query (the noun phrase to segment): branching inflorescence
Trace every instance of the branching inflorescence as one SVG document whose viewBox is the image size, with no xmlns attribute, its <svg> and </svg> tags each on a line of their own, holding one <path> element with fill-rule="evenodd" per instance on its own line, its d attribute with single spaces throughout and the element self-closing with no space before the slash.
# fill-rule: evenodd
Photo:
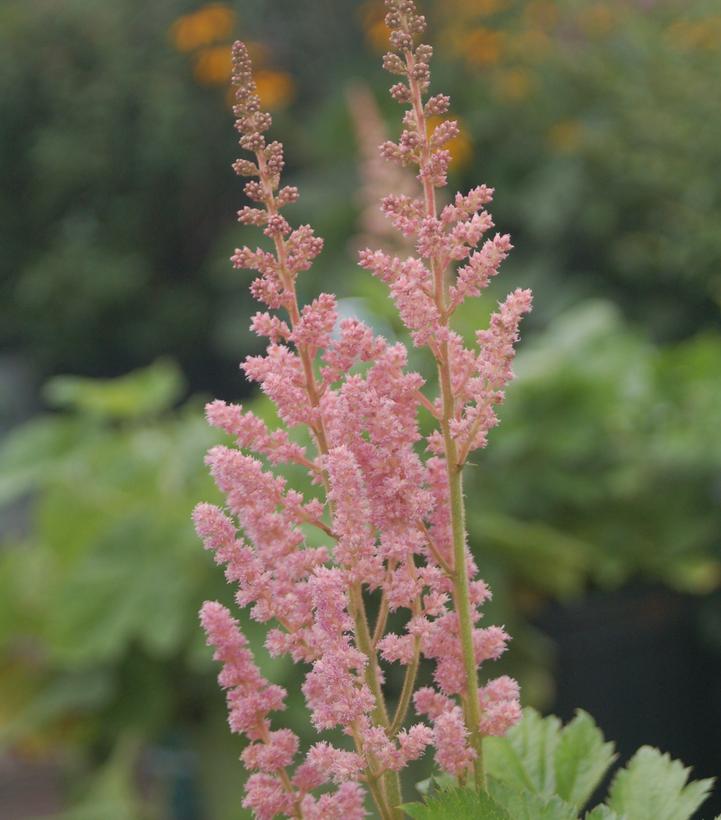
<svg viewBox="0 0 721 820">
<path fill-rule="evenodd" d="M 438 209 L 435 190 L 445 186 L 450 153 L 443 147 L 458 131 L 453 120 L 428 125 L 446 113 L 450 100 L 443 95 L 428 96 L 431 46 L 415 43 L 426 23 L 410 0 L 386 0 L 392 50 L 384 58 L 384 68 L 400 77 L 390 94 L 407 108 L 399 141 L 380 146 L 386 160 L 417 168 L 420 196 L 389 194 L 381 204 L 386 217 L 416 248 L 416 255 L 404 259 L 368 249 L 360 252 L 360 264 L 386 283 L 416 346 L 429 348 L 437 367 L 439 396 L 424 394 L 424 379 L 407 369 L 407 348 L 390 343 L 355 318 L 337 322 L 335 296 L 322 294 L 301 309 L 296 296 L 296 279 L 322 250 L 322 242 L 307 224 L 293 229 L 280 211 L 298 198 L 297 188 L 281 185 L 283 146 L 265 139 L 272 117 L 260 109 L 246 46 L 236 42 L 233 51 L 236 123 L 242 147 L 255 156 L 233 164 L 253 205 L 239 211 L 240 222 L 261 227 L 273 250 L 241 248 L 232 257 L 234 266 L 259 272 L 250 289 L 257 299 L 284 314 L 256 313 L 251 328 L 269 339 L 266 355 L 247 357 L 242 369 L 274 403 L 285 427 L 274 431 L 252 413 L 217 400 L 207 406 L 208 420 L 235 439 L 235 447 L 213 447 L 206 461 L 227 502 L 227 511 L 202 503 L 193 513 L 197 531 L 238 589 L 236 599 L 258 621 L 270 624 L 265 646 L 273 656 L 287 654 L 308 669 L 302 689 L 316 731 L 339 728 L 352 740 L 353 751 L 319 740 L 300 758 L 298 737 L 288 729 L 271 730 L 270 713 L 283 707 L 285 691 L 262 678 L 236 622 L 222 605 L 208 601 L 201 610 L 201 622 L 222 666 L 220 685 L 226 690 L 231 729 L 249 739 L 242 758 L 249 775 L 244 803 L 259 819 L 280 816 L 350 820 L 364 816 L 364 791 L 369 791 L 382 818 L 402 817 L 399 772 L 433 745 L 438 767 L 483 789 L 482 736 L 502 734 L 520 718 L 517 683 L 505 675 L 479 686 L 478 668 L 503 653 L 509 639 L 502 627 L 478 625 L 489 590 L 480 579 L 466 542 L 461 470 L 473 450 L 484 446 L 511 369 L 520 318 L 532 307 L 529 290 L 511 292 L 471 350 L 449 324 L 456 308 L 487 286 L 512 247 L 506 234 L 482 240 L 494 225 L 486 209 L 494 191 L 482 185 Z M 271 469 L 284 463 L 303 466 L 318 489 L 318 497 L 305 498 Z M 398 663 L 406 672 L 392 711 L 386 702 L 383 667 Z M 434 686 L 416 689 L 416 674 L 423 657 L 432 663 Z M 287 429 L 305 426 L 312 443 L 306 448 L 290 438 Z M 419 428 L 420 414 L 431 414 L 435 430 L 424 438 Z M 308 530 L 318 530 L 329 546 L 306 544 Z M 367 614 L 370 593 L 381 600 L 372 624 Z M 425 721 L 408 722 L 410 704 Z M 388 632 L 388 614 L 404 626 Z"/>
</svg>

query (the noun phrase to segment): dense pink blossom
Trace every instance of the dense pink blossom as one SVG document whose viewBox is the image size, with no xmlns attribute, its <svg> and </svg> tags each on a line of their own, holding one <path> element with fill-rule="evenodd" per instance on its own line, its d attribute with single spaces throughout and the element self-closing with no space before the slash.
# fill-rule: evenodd
<svg viewBox="0 0 721 820">
<path fill-rule="evenodd" d="M 519 699 L 519 687 L 515 680 L 507 676 L 502 676 L 491 681 L 480 690 L 479 696 L 482 712 L 481 727 L 484 734 L 492 736 L 501 736 L 521 719 L 521 713 Z"/>
<path fill-rule="evenodd" d="M 301 803 L 302 815 L 305 820 L 360 820 L 366 816 L 363 800 L 363 790 L 355 783 L 347 782 L 340 785 L 335 793 L 323 795 L 316 800 L 307 795 Z"/>
<path fill-rule="evenodd" d="M 271 684 L 263 678 L 254 662 L 247 641 L 238 628 L 238 624 L 226 608 L 216 602 L 205 602 L 200 613 L 200 619 L 210 645 L 215 647 L 214 659 L 222 662 L 223 666 L 218 678 L 220 686 L 227 691 L 230 727 L 233 731 L 245 734 L 252 740 L 265 740 L 268 730 L 268 713 L 282 708 L 286 692 L 281 687 Z"/>
<path fill-rule="evenodd" d="M 436 761 L 441 769 L 449 773 L 457 776 L 466 774 L 476 755 L 475 751 L 469 746 L 467 741 L 468 731 L 465 726 L 461 710 L 458 706 L 454 706 L 448 710 L 441 712 L 433 721 L 433 737 Z"/>
<path fill-rule="evenodd" d="M 449 773 L 464 776 L 472 771 L 482 735 L 501 735 L 520 718 L 518 686 L 505 675 L 478 687 L 477 672 L 504 653 L 510 636 L 499 626 L 479 626 L 490 591 L 480 578 L 458 515 L 461 470 L 472 450 L 485 446 L 511 373 L 520 320 L 531 308 L 531 292 L 518 288 L 507 297 L 471 346 L 451 327 L 451 317 L 463 301 L 477 296 L 490 284 L 512 247 L 509 236 L 497 232 L 487 209 L 494 191 L 483 184 L 437 203 L 435 190 L 445 185 L 457 123 L 445 119 L 431 127 L 425 118 L 444 116 L 450 101 L 443 93 L 429 97 L 431 47 L 416 42 L 426 23 L 410 0 L 386 0 L 391 47 L 383 65 L 397 77 L 390 95 L 406 107 L 400 138 L 381 144 L 380 156 L 413 170 L 418 189 L 395 190 L 382 199 L 381 211 L 410 253 L 361 249 L 359 264 L 385 283 L 415 346 L 428 348 L 438 376 L 425 379 L 409 367 L 409 351 L 401 341 L 391 344 L 358 319 L 339 319 L 335 296 L 323 292 L 303 306 L 298 302 L 296 280 L 322 251 L 323 242 L 307 224 L 295 228 L 281 211 L 300 196 L 295 186 L 282 186 L 283 147 L 265 137 L 272 119 L 260 106 L 246 48 L 237 42 L 233 49 L 236 126 L 241 147 L 253 156 L 233 163 L 251 203 L 237 213 L 241 223 L 258 228 L 264 247 L 235 249 L 232 265 L 257 272 L 250 291 L 266 307 L 252 317 L 251 330 L 268 341 L 265 352 L 245 358 L 242 372 L 274 403 L 281 425 L 277 430 L 243 407 L 215 400 L 206 406 L 207 420 L 231 439 L 210 449 L 206 463 L 225 500 L 225 508 L 200 503 L 194 513 L 195 528 L 254 620 L 269 624 L 264 647 L 273 656 L 287 655 L 306 666 L 301 690 L 317 732 L 340 728 L 350 748 L 338 748 L 321 737 L 304 752 L 292 730 L 271 727 L 270 713 L 283 708 L 285 691 L 262 678 L 236 621 L 222 605 L 209 601 L 201 611 L 202 624 L 222 666 L 219 681 L 226 693 L 231 730 L 248 738 L 241 758 L 250 775 L 243 804 L 259 818 L 279 816 L 352 820 L 365 816 L 363 781 L 385 816 L 395 816 L 389 801 L 402 802 L 396 773 L 434 746 L 436 764 Z M 383 695 L 390 664 L 407 676 L 396 715 L 390 714 Z M 307 471 L 304 492 L 292 488 L 279 468 L 288 465 Z M 433 683 L 414 692 L 415 675 L 420 665 L 428 665 Z M 407 710 L 411 701 L 423 721 L 408 725 Z"/>
</svg>

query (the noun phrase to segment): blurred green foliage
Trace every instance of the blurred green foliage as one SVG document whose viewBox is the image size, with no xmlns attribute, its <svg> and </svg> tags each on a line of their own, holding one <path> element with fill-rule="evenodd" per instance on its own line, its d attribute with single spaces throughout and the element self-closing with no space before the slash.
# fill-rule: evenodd
<svg viewBox="0 0 721 820">
<path fill-rule="evenodd" d="M 222 700 L 213 695 L 213 676 L 197 628 L 196 611 L 205 595 L 229 596 L 222 579 L 199 547 L 188 516 L 197 498 L 215 497 L 203 467 L 204 452 L 215 441 L 197 401 L 170 413 L 183 385 L 179 370 L 169 362 L 158 362 L 150 368 L 104 384 L 80 378 L 51 380 L 46 389 L 49 402 L 65 407 L 62 413 L 37 417 L 5 439 L 0 457 L 0 498 L 6 511 L 10 502 L 25 498 L 29 507 L 14 526 L 6 523 L 0 560 L 0 699 L 2 706 L 0 745 L 31 755 L 58 755 L 75 780 L 97 769 L 91 791 L 84 798 L 88 817 L 138 817 L 134 809 L 121 812 L 122 805 L 136 806 L 134 771 L 139 753 L 147 744 L 162 743 L 170 730 L 190 731 L 203 714 L 222 714 Z"/>
<path fill-rule="evenodd" d="M 533 587 L 560 596 L 581 592 L 589 579 L 598 585 L 616 585 L 641 577 L 684 590 L 707 592 L 721 581 L 718 534 L 721 530 L 721 510 L 718 500 L 721 459 L 721 389 L 717 377 L 721 370 L 721 336 L 704 334 L 669 348 L 657 348 L 625 325 L 611 303 L 590 302 L 560 316 L 547 332 L 525 345 L 516 363 L 517 381 L 512 385 L 500 428 L 469 474 L 470 516 L 480 549 L 491 548 Z"/>
</svg>

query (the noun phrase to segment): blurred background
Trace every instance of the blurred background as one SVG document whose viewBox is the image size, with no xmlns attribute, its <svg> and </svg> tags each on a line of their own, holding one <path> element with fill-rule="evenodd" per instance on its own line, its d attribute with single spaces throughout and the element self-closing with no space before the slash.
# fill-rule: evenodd
<svg viewBox="0 0 721 820">
<path fill-rule="evenodd" d="M 203 423 L 202 404 L 210 396 L 242 401 L 273 423 L 272 410 L 243 382 L 237 362 L 261 346 L 249 331 L 249 274 L 231 269 L 232 248 L 257 239 L 233 220 L 244 198 L 229 165 L 238 154 L 229 98 L 230 43 L 238 36 L 251 43 L 262 101 L 275 114 L 274 136 L 287 143 L 287 180 L 302 189 L 291 219 L 313 223 L 327 248 L 300 285 L 304 300 L 322 289 L 338 292 L 343 310 L 360 315 L 391 338 L 404 337 L 381 285 L 354 264 L 357 247 L 395 242 L 376 212 L 380 195 L 411 180 L 375 159 L 376 144 L 399 132 L 399 115 L 379 63 L 386 35 L 378 0 L 244 0 L 207 4 L 185 0 L 4 0 L 0 7 L 0 732 L 0 817 L 130 820 L 234 820 L 248 816 L 240 806 L 242 741 L 227 732 L 224 703 L 195 618 L 201 600 L 232 595 L 193 533 L 189 515 L 196 501 L 218 498 L 202 466 L 204 450 L 221 439 Z M 658 745 L 706 776 L 721 773 L 721 18 L 717 0 L 425 0 L 434 45 L 434 89 L 449 92 L 463 130 L 454 144 L 451 190 L 484 182 L 498 189 L 493 211 L 499 230 L 511 232 L 516 248 L 490 294 L 459 317 L 465 334 L 482 324 L 498 298 L 517 285 L 535 289 L 535 310 L 527 325 L 500 426 L 468 472 L 469 525 L 474 552 L 495 594 L 487 619 L 506 624 L 514 639 L 502 669 L 520 677 L 525 702 L 570 717 L 577 706 L 589 710 L 625 757 L 643 742 Z M 290 708 L 280 719 L 303 733 L 307 720 L 298 695 L 300 671 L 259 651 L 263 671 L 288 687 Z M 259 647 L 263 632 L 247 625 Z M 721 811 L 718 799 L 701 816 Z"/>
</svg>

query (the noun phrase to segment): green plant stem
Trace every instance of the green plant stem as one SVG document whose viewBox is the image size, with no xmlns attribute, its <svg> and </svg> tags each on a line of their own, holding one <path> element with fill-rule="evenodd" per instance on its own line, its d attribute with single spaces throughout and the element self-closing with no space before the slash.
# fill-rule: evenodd
<svg viewBox="0 0 721 820">
<path fill-rule="evenodd" d="M 416 637 L 414 640 L 414 651 L 412 659 L 410 663 L 406 668 L 401 693 L 394 717 L 388 733 L 392 736 L 397 735 L 403 725 L 412 696 L 414 688 L 420 660 L 420 638 Z"/>
<path fill-rule="evenodd" d="M 351 608 L 355 626 L 356 642 L 358 647 L 368 658 L 368 663 L 365 670 L 366 680 L 376 702 L 376 706 L 372 715 L 374 722 L 384 728 L 388 732 L 390 728 L 390 722 L 380 682 L 380 670 L 378 666 L 377 656 L 370 633 L 360 586 L 356 583 L 351 590 Z M 388 771 L 382 777 L 383 791 L 391 812 L 390 817 L 395 818 L 402 818 L 402 812 L 394 808 L 402 803 L 399 773 Z"/>
<path fill-rule="evenodd" d="M 485 780 L 478 694 L 477 667 L 473 645 L 473 621 L 466 558 L 465 516 L 462 481 L 462 464 L 459 460 L 456 444 L 451 432 L 451 421 L 455 418 L 456 410 L 451 379 L 449 346 L 446 340 L 434 350 L 442 399 L 442 413 L 440 424 L 444 442 L 449 490 L 449 500 L 453 547 L 453 565 L 451 574 L 454 606 L 458 616 L 463 660 L 466 677 L 466 693 L 462 700 L 464 717 L 470 743 L 476 754 L 474 765 L 475 782 L 478 789 L 485 789 Z M 411 51 L 405 51 L 412 102 L 424 163 L 430 161 L 431 149 L 420 86 L 414 75 L 415 60 Z M 448 327 L 449 317 L 446 275 L 447 261 L 432 256 L 430 263 L 434 286 L 434 296 L 441 323 Z M 422 179 L 426 215 L 435 219 L 437 212 L 435 188 L 426 175 Z"/>
</svg>

